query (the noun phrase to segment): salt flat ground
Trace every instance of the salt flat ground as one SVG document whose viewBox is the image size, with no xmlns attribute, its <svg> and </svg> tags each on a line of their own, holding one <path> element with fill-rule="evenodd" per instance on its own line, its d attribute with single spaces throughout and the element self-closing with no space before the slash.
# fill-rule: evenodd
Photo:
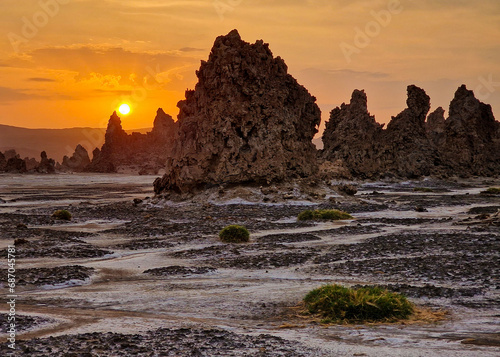
<svg viewBox="0 0 500 357">
<path fill-rule="evenodd" d="M 326 187 L 320 189 L 326 196 L 309 198 L 292 185 L 275 188 L 215 189 L 209 194 L 182 203 L 153 198 L 152 183 L 154 176 L 76 175 L 0 175 L 0 247 L 3 251 L 2 271 L 7 269 L 5 248 L 17 238 L 17 353 L 28 356 L 456 356 L 499 356 L 500 283 L 499 278 L 500 227 L 483 219 L 500 209 L 500 196 L 480 194 L 486 187 L 500 186 L 499 180 L 377 182 L 358 183 L 358 193 L 353 197 L 343 197 Z M 353 285 L 378 284 L 406 294 L 417 305 L 449 312 L 445 320 L 436 323 L 323 326 L 297 315 L 295 308 L 307 292 L 326 283 Z M 297 222 L 296 217 L 302 210 L 315 207 L 344 209 L 356 217 L 351 222 Z M 216 238 L 220 228 L 233 223 L 246 225 L 252 234 L 250 244 L 225 245 Z M 67 209 L 74 215 L 71 222 L 54 221 L 50 216 L 57 209 Z M 6 303 L 0 308 L 4 337 L 6 331 L 7 307 Z M 3 356 L 10 351 L 4 343 L 0 348 Z M 416 187 L 428 187 L 432 192 L 415 191 Z M 6 283 L 2 281 L 2 294 L 7 295 Z"/>
</svg>

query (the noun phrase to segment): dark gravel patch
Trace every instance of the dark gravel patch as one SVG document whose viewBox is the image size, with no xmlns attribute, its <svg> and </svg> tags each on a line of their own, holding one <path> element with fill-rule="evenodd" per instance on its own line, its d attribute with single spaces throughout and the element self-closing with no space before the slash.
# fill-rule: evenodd
<svg viewBox="0 0 500 357">
<path fill-rule="evenodd" d="M 93 273 L 95 269 L 76 265 L 71 266 L 66 266 L 50 268 L 38 268 L 18 269 L 16 272 L 16 285 L 25 285 L 32 284 L 38 286 L 59 284 L 67 282 L 71 280 L 87 280 Z"/>
<path fill-rule="evenodd" d="M 187 357 L 210 357 L 214 356 L 235 357 L 249 356 L 262 357 L 303 357 L 317 355 L 314 351 L 306 348 L 298 343 L 285 340 L 281 338 L 269 335 L 250 336 L 237 334 L 221 330 L 169 329 L 160 329 L 144 335 L 129 335 L 113 333 L 93 333 L 53 337 L 16 342 L 18 349 L 22 355 L 34 357 L 50 356 L 55 357 L 61 356 L 70 357 L 119 356 L 164 356 Z M 0 348 L 0 353 L 7 355 L 10 351 L 5 343 Z"/>
<path fill-rule="evenodd" d="M 492 287 L 492 281 L 500 276 L 500 268 L 498 264 L 498 256 L 480 254 L 474 255 L 461 252 L 456 254 L 393 258 L 379 258 L 328 264 L 323 264 L 311 269 L 315 272 L 359 277 L 370 277 L 379 280 L 419 282 L 441 282 L 465 285 Z"/>
<path fill-rule="evenodd" d="M 414 225 L 419 225 L 429 223 L 441 223 L 446 222 L 452 220 L 451 218 L 439 219 L 414 218 L 368 218 L 366 219 L 360 219 L 356 222 L 363 224 L 368 224 L 379 223 L 389 225 L 403 225 L 407 226 Z"/>
<path fill-rule="evenodd" d="M 108 254 L 112 254 L 113 252 L 101 249 L 91 244 L 85 242 L 77 238 L 68 236 L 66 237 L 60 237 L 55 237 L 36 239 L 23 239 L 21 244 L 16 244 L 16 256 L 18 259 L 25 258 L 41 258 L 45 257 L 60 258 L 97 258 Z M 0 255 L 6 256 L 6 249 L 0 250 Z"/>
<path fill-rule="evenodd" d="M 480 207 L 474 207 L 470 209 L 469 209 L 467 213 L 472 215 L 489 214 L 493 214 L 500 210 L 500 206 L 484 206 Z"/>
<path fill-rule="evenodd" d="M 322 235 L 334 236 L 353 235 L 370 234 L 382 232 L 381 225 L 376 226 L 372 225 L 365 225 L 361 224 L 362 220 L 358 220 L 356 225 L 350 225 L 332 229 L 319 231 L 315 234 Z"/>
<path fill-rule="evenodd" d="M 269 253 L 260 255 L 245 255 L 238 257 L 208 261 L 213 265 L 219 267 L 247 269 L 269 269 L 294 266 L 304 264 L 316 254 L 309 251 L 300 251 L 298 252 Z"/>
<path fill-rule="evenodd" d="M 149 238 L 145 239 L 140 239 L 132 240 L 128 242 L 116 245 L 111 248 L 117 249 L 132 250 L 152 249 L 161 248 L 170 248 L 176 245 L 172 243 L 160 238 Z"/>
<path fill-rule="evenodd" d="M 288 246 L 281 243 L 274 242 L 264 243 L 260 243 L 241 244 L 237 244 L 215 245 L 198 249 L 192 249 L 170 253 L 167 255 L 176 258 L 185 258 L 189 259 L 202 258 L 216 258 L 221 259 L 228 258 L 255 251 L 259 252 L 280 250 L 287 251 L 297 249 L 294 247 Z"/>
<path fill-rule="evenodd" d="M 55 322 L 55 320 L 41 317 L 37 316 L 24 315 L 16 314 L 15 317 L 16 332 L 22 332 L 35 329 L 41 325 L 44 325 Z M 0 319 L 3 323 L 0 324 L 0 333 L 7 333 L 9 321 L 8 320 L 9 314 L 0 314 Z"/>
<path fill-rule="evenodd" d="M 255 239 L 260 243 L 293 243 L 300 242 L 317 241 L 322 239 L 313 234 L 300 233 L 298 234 L 275 234 L 263 236 Z"/>
<path fill-rule="evenodd" d="M 183 275 L 200 275 L 215 272 L 217 269 L 209 267 L 192 267 L 172 266 L 167 267 L 155 268 L 144 271 L 144 274 L 148 274 L 156 276 L 162 276 Z"/>
<path fill-rule="evenodd" d="M 416 231 L 411 231 L 398 234 L 386 235 L 368 239 L 360 243 L 353 244 L 339 245 L 331 247 L 327 253 L 315 259 L 314 263 L 327 263 L 348 260 L 387 257 L 393 259 L 394 256 L 403 255 L 411 255 L 416 254 L 420 256 L 427 254 L 436 255 L 441 255 L 454 254 L 457 252 L 461 252 L 467 256 L 473 255 L 489 257 L 492 259 L 496 256 L 498 260 L 500 249 L 500 236 L 493 234 L 453 233 L 431 233 L 421 234 Z"/>
</svg>

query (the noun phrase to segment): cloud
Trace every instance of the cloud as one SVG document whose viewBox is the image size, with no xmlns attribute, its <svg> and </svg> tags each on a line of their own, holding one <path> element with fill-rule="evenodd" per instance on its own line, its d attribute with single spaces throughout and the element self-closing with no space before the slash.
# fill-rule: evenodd
<svg viewBox="0 0 500 357">
<path fill-rule="evenodd" d="M 195 79 L 195 70 L 199 65 L 199 56 L 187 54 L 199 50 L 193 47 L 187 47 L 180 51 L 140 51 L 128 50 L 121 47 L 102 45 L 73 45 L 69 46 L 46 47 L 34 50 L 20 56 L 13 57 L 8 61 L 9 67 L 20 72 L 29 70 L 34 73 L 50 73 L 50 75 L 37 76 L 33 75 L 27 80 L 41 85 L 53 82 L 57 82 L 61 85 L 60 92 L 72 92 L 76 90 L 81 97 L 94 96 L 96 92 L 90 93 L 95 89 L 100 89 L 106 92 L 112 90 L 132 92 L 133 88 L 144 87 L 148 89 L 160 89 L 175 90 L 179 87 L 187 88 L 193 86 Z M 89 91 L 86 95 L 83 91 Z"/>
<path fill-rule="evenodd" d="M 74 100 L 75 98 L 66 94 L 54 93 L 40 92 L 36 90 L 28 89 L 18 89 L 6 87 L 0 87 L 0 103 L 6 104 L 19 101 L 36 100 Z"/>
<path fill-rule="evenodd" d="M 0 103 L 7 103 L 15 101 L 26 100 L 34 99 L 33 98 L 33 96 L 29 95 L 22 90 L 15 89 L 6 87 L 0 87 Z"/>
<path fill-rule="evenodd" d="M 179 50 L 179 51 L 184 52 L 193 52 L 206 51 L 205 49 L 189 47 L 184 47 L 180 49 Z"/>
<path fill-rule="evenodd" d="M 43 78 L 36 77 L 32 78 L 28 78 L 28 81 L 37 82 L 56 82 L 56 80 L 48 78 Z"/>
</svg>

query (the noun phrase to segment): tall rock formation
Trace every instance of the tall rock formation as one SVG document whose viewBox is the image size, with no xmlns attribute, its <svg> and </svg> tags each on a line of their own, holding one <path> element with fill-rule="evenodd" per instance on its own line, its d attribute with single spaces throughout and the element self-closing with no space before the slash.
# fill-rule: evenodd
<svg viewBox="0 0 500 357">
<path fill-rule="evenodd" d="M 463 84 L 456 92 L 454 98 L 450 104 L 449 116 L 445 123 L 444 138 L 439 147 L 439 152 L 448 172 L 455 172 L 462 175 L 475 175 L 488 176 L 500 173 L 500 124 L 493 116 L 491 106 L 483 103 L 476 99 L 473 92 L 467 89 Z"/>
<path fill-rule="evenodd" d="M 82 145 L 77 145 L 75 151 L 71 157 L 63 156 L 62 168 L 64 169 L 77 172 L 83 172 L 87 168 L 90 163 L 90 159 L 87 151 Z"/>
<path fill-rule="evenodd" d="M 430 98 L 423 89 L 411 85 L 407 87 L 407 104 L 408 107 L 390 121 L 384 133 L 383 143 L 384 147 L 381 159 L 384 164 L 384 171 L 402 177 L 413 178 L 430 175 L 434 165 L 437 163 L 437 153 L 427 135 L 425 124 L 427 114 L 430 109 Z"/>
<path fill-rule="evenodd" d="M 344 103 L 339 107 L 332 110 L 330 114 L 330 120 L 326 123 L 326 127 L 322 138 L 324 145 L 324 155 L 327 160 L 334 162 L 341 159 L 350 169 L 353 175 L 362 178 L 369 178 L 377 175 L 381 167 L 381 163 L 379 158 L 381 150 L 380 142 L 383 126 L 376 122 L 374 116 L 371 116 L 367 108 L 367 98 L 364 91 L 354 90 L 349 104 Z"/>
<path fill-rule="evenodd" d="M 341 160 L 354 176 L 360 178 L 375 178 L 387 175 L 408 178 L 415 178 L 434 174 L 442 176 L 458 175 L 463 176 L 479 175 L 484 176 L 500 175 L 500 123 L 495 120 L 490 106 L 482 103 L 474 97 L 473 92 L 462 86 L 458 89 L 450 105 L 449 117 L 445 121 L 443 108 L 439 107 L 425 119 L 430 107 L 430 99 L 422 89 L 412 85 L 408 89 L 407 108 L 391 120 L 386 130 L 382 129 L 369 114 L 366 108 L 366 97 L 362 91 L 355 90 L 350 104 L 333 110 L 323 136 L 324 148 L 322 156 L 330 161 Z"/>
<path fill-rule="evenodd" d="M 203 61 L 197 74 L 198 80 L 195 90 L 186 91 L 186 99 L 179 102 L 178 128 L 171 157 L 168 162 L 166 175 L 154 183 L 156 193 L 171 189 L 183 192 L 213 184 L 277 181 L 314 174 L 318 169 L 315 146 L 311 143 L 320 121 L 320 111 L 313 98 L 287 71 L 287 66 L 280 57 L 274 58 L 269 46 L 260 40 L 253 44 L 242 41 L 238 32 L 234 29 L 228 35 L 217 37 L 207 62 Z"/>
<path fill-rule="evenodd" d="M 41 160 L 39 165 L 36 169 L 37 172 L 42 173 L 46 173 L 50 174 L 55 173 L 55 161 L 51 158 L 49 159 L 45 151 L 42 151 L 40 157 L 41 155 Z"/>
<path fill-rule="evenodd" d="M 172 117 L 164 113 L 160 108 L 154 121 L 154 126 L 151 132 L 144 134 L 135 132 L 129 135 L 123 130 L 120 117 L 114 111 L 109 120 L 105 136 L 105 142 L 100 150 L 96 148 L 93 152 L 93 158 L 90 164 L 86 166 L 85 171 L 98 172 L 106 172 L 129 171 L 144 173 L 155 173 L 160 169 L 165 167 L 165 162 L 172 146 L 174 135 L 176 125 Z"/>
</svg>

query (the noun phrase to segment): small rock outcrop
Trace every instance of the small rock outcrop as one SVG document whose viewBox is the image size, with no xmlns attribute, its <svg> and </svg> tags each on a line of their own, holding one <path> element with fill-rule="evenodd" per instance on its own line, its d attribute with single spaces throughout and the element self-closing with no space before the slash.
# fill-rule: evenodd
<svg viewBox="0 0 500 357">
<path fill-rule="evenodd" d="M 27 172 L 26 163 L 24 160 L 18 157 L 12 157 L 7 160 L 7 162 L 5 168 L 5 172 L 12 173 L 25 173 Z"/>
<path fill-rule="evenodd" d="M 89 165 L 85 166 L 85 171 L 96 172 L 110 172 L 127 171 L 143 173 L 157 173 L 159 169 L 164 168 L 167 156 L 170 152 L 173 141 L 175 129 L 175 123 L 172 117 L 164 113 L 160 108 L 154 121 L 154 126 L 151 132 L 144 134 L 135 132 L 129 135 L 123 130 L 120 117 L 114 111 L 109 120 L 105 136 L 105 142 L 101 149 L 96 148 L 93 152 L 93 158 Z"/>
<path fill-rule="evenodd" d="M 42 173 L 49 173 L 47 174 L 55 173 L 55 162 L 53 159 L 49 159 L 45 151 L 41 151 L 41 160 L 39 165 L 36 169 L 37 172 Z"/>
<path fill-rule="evenodd" d="M 0 172 L 15 173 L 25 173 L 28 171 L 26 165 L 26 161 L 20 158 L 20 156 L 14 149 L 11 149 L 4 152 L 6 153 L 0 153 Z"/>
<path fill-rule="evenodd" d="M 75 151 L 71 157 L 63 156 L 62 169 L 77 172 L 83 172 L 87 167 L 90 163 L 90 159 L 87 151 L 82 145 L 77 145 Z"/>
<path fill-rule="evenodd" d="M 1 152 L 0 153 L 0 172 L 4 171 L 6 166 L 7 162 L 5 155 Z"/>
<path fill-rule="evenodd" d="M 350 105 L 343 104 L 332 111 L 323 136 L 324 148 L 322 157 L 332 162 L 340 160 L 356 178 L 376 178 L 389 175 L 404 178 L 414 178 L 430 175 L 448 176 L 455 175 L 466 177 L 471 175 L 492 176 L 500 174 L 500 123 L 495 120 L 490 106 L 483 103 L 476 99 L 473 92 L 468 90 L 464 85 L 458 89 L 450 105 L 449 117 L 445 120 L 443 108 L 439 107 L 426 118 L 430 108 L 430 100 L 425 91 L 411 84 L 408 88 L 407 109 L 392 119 L 385 130 L 369 114 L 366 107 L 366 97 L 363 91 L 354 90 Z"/>
<path fill-rule="evenodd" d="M 269 46 L 260 40 L 252 44 L 243 41 L 237 31 L 233 30 L 228 35 L 217 37 L 207 62 L 203 61 L 197 73 L 198 82 L 194 90 L 186 90 L 186 99 L 179 102 L 178 127 L 171 156 L 167 163 L 167 174 L 154 184 L 156 194 L 168 189 L 186 192 L 211 185 L 239 183 L 281 181 L 289 178 L 310 176 L 318 171 L 315 146 L 311 143 L 320 123 L 320 111 L 315 98 L 288 73 L 286 63 L 279 57 L 274 58 Z"/>
</svg>

